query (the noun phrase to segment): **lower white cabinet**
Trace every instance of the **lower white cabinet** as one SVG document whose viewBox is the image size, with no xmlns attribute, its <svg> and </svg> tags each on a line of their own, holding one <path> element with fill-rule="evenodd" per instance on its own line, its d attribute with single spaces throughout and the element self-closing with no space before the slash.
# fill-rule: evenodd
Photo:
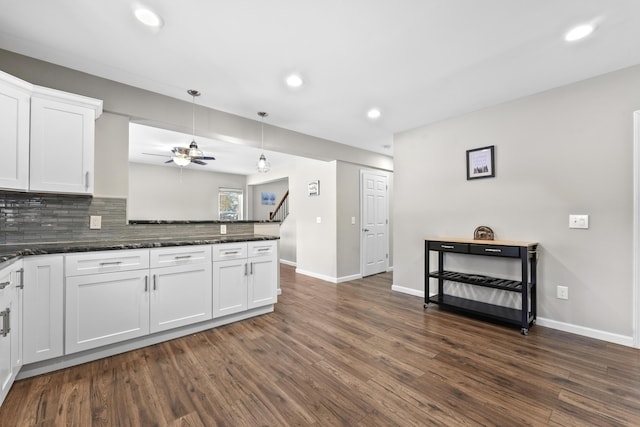
<svg viewBox="0 0 640 427">
<path fill-rule="evenodd" d="M 217 244 L 213 252 L 213 317 L 219 317 L 276 303 L 277 297 L 277 270 L 278 266 L 277 247 L 277 240 L 243 243 Z"/>
<path fill-rule="evenodd" d="M 149 281 L 148 270 L 135 270 L 131 271 L 66 277 L 66 319 L 65 336 L 66 354 L 90 349 L 146 335 L 149 333 Z"/>
<path fill-rule="evenodd" d="M 162 331 L 211 319 L 212 315 L 212 287 L 211 260 L 211 246 L 186 246 L 172 248 L 152 249 L 150 257 L 151 261 L 150 324 L 151 333 Z M 158 265 L 168 265 L 165 267 L 152 268 Z"/>
<path fill-rule="evenodd" d="M 26 257 L 23 261 L 24 274 L 23 307 L 23 354 L 24 364 L 33 363 L 63 355 L 64 333 L 64 290 L 63 255 L 41 255 Z"/>
<path fill-rule="evenodd" d="M 0 269 L 0 404 L 3 402 L 23 363 L 22 354 L 22 335 L 21 331 L 22 299 L 22 261 L 20 260 Z"/>
</svg>

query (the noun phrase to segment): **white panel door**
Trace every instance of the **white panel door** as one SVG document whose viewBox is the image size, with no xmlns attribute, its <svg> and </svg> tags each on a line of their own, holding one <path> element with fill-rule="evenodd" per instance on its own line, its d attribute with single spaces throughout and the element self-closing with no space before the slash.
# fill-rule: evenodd
<svg viewBox="0 0 640 427">
<path fill-rule="evenodd" d="M 95 111 L 91 109 L 52 100 L 32 97 L 31 104 L 30 191 L 38 191 L 88 194 L 93 193 Z"/>
<path fill-rule="evenodd" d="M 67 354 L 98 347 L 149 334 L 149 293 L 148 270 L 141 270 L 70 277 L 66 277 L 66 308 L 65 341 Z"/>
<path fill-rule="evenodd" d="M 12 383 L 12 353 L 11 351 L 13 334 L 10 329 L 10 313 L 11 313 L 14 290 L 14 286 L 11 282 L 11 272 L 10 268 L 6 268 L 0 271 L 0 403 L 4 398 Z"/>
<path fill-rule="evenodd" d="M 276 303 L 277 299 L 277 271 L 278 263 L 274 252 L 271 257 L 263 257 L 249 258 L 248 305 L 248 309 L 259 307 Z"/>
<path fill-rule="evenodd" d="M 29 182 L 29 138 L 30 116 L 30 91 L 19 87 L 21 81 L 0 71 L 0 188 L 27 191 Z"/>
<path fill-rule="evenodd" d="M 200 264 L 166 267 L 151 269 L 150 318 L 150 331 L 153 333 L 212 319 L 212 282 L 211 261 Z"/>
<path fill-rule="evenodd" d="M 247 300 L 248 290 L 247 283 L 248 267 L 247 258 L 242 259 L 237 259 L 213 262 L 213 316 L 214 318 L 244 311 L 247 309 Z"/>
<path fill-rule="evenodd" d="M 45 360 L 63 355 L 64 297 L 63 256 L 59 255 L 28 256 L 23 260 L 24 264 L 23 319 L 23 347 L 25 364 Z"/>
<path fill-rule="evenodd" d="M 361 244 L 362 262 L 362 275 L 367 276 L 387 271 L 388 265 L 388 191 L 387 176 L 375 172 L 361 171 L 361 214 L 362 236 Z"/>
</svg>

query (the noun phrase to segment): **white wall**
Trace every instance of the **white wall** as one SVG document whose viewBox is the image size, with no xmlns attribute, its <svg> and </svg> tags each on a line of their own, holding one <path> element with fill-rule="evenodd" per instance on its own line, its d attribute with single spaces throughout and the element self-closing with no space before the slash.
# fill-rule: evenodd
<svg viewBox="0 0 640 427">
<path fill-rule="evenodd" d="M 337 276 L 337 267 L 336 184 L 336 161 L 328 162 L 301 158 L 296 161 L 296 182 L 290 182 L 290 190 L 295 202 L 297 233 L 297 268 L 299 272 L 334 281 Z M 308 183 L 320 180 L 320 196 L 308 196 Z M 316 222 L 319 216 L 321 223 Z"/>
<path fill-rule="evenodd" d="M 289 188 L 288 178 L 287 178 L 251 186 L 251 194 L 250 214 L 248 219 L 261 220 L 268 220 L 271 212 L 275 211 L 279 203 L 286 192 Z M 262 204 L 261 192 L 273 193 L 275 196 L 275 205 Z"/>
<path fill-rule="evenodd" d="M 219 188 L 245 189 L 246 176 L 230 174 L 199 171 L 193 168 L 172 168 L 136 163 L 129 163 L 129 196 L 127 202 L 128 220 L 218 220 L 218 196 Z"/>
<path fill-rule="evenodd" d="M 423 265 L 424 237 L 471 237 L 476 225 L 489 225 L 501 240 L 540 241 L 538 305 L 539 317 L 554 322 L 626 337 L 632 336 L 632 285 L 633 131 L 632 112 L 640 108 L 640 65 L 445 121 L 397 134 L 394 143 L 395 159 L 394 232 L 394 286 L 423 291 L 424 273 Z M 465 150 L 487 145 L 496 145 L 496 178 L 466 181 Z M 590 230 L 568 229 L 568 216 L 572 213 L 590 215 Z M 558 284 L 569 287 L 569 300 L 560 300 L 555 297 Z"/>
</svg>

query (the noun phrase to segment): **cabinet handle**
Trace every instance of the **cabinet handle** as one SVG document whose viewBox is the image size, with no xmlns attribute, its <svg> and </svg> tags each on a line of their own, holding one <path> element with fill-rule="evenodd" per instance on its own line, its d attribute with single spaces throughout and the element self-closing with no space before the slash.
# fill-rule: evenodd
<svg viewBox="0 0 640 427">
<path fill-rule="evenodd" d="M 502 251 L 501 249 L 485 248 L 485 252 L 501 253 Z"/>
<path fill-rule="evenodd" d="M 253 264 L 255 263 L 251 262 L 250 265 L 250 275 L 253 275 Z"/>
<path fill-rule="evenodd" d="M 270 248 L 260 248 L 256 250 L 259 252 L 269 251 L 272 249 Z"/>
<path fill-rule="evenodd" d="M 11 284 L 11 282 L 9 281 L 4 282 L 0 283 L 0 290 L 1 290 L 5 288 Z"/>
<path fill-rule="evenodd" d="M 7 309 L 0 313 L 2 317 L 3 321 L 3 327 L 0 331 L 3 337 L 6 337 L 10 331 L 10 308 L 7 308 Z"/>
<path fill-rule="evenodd" d="M 441 245 L 441 248 L 446 249 L 453 249 L 456 247 L 452 245 L 443 245 L 445 244 Z"/>
<path fill-rule="evenodd" d="M 191 255 L 183 255 L 179 256 L 175 256 L 174 258 L 177 260 L 183 259 L 187 259 L 191 258 Z"/>
<path fill-rule="evenodd" d="M 244 271 L 245 269 L 244 274 L 246 277 L 248 274 L 248 266 L 246 262 L 244 266 L 244 268 L 245 266 Z"/>
<path fill-rule="evenodd" d="M 88 189 L 89 187 L 89 172 L 88 170 L 85 174 L 85 189 Z"/>
<path fill-rule="evenodd" d="M 153 290 L 155 291 L 157 288 L 157 278 L 155 273 L 153 276 Z"/>
<path fill-rule="evenodd" d="M 100 264 L 101 266 L 116 265 L 122 264 L 122 261 L 111 261 L 109 262 L 100 262 Z"/>
<path fill-rule="evenodd" d="M 228 255 L 237 254 L 240 252 L 238 251 L 226 251 L 225 250 L 224 255 Z"/>
<path fill-rule="evenodd" d="M 148 277 L 149 276 L 145 275 L 145 284 L 144 291 L 147 292 L 148 290 Z"/>
<path fill-rule="evenodd" d="M 20 274 L 20 280 L 18 286 L 17 284 L 17 288 L 22 289 L 24 289 L 24 268 L 21 268 L 16 272 Z"/>
</svg>

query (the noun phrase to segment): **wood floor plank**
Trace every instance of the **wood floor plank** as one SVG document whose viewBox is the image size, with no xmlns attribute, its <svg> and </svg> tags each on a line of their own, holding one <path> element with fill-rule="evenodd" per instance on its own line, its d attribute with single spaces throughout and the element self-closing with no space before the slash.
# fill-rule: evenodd
<svg viewBox="0 0 640 427">
<path fill-rule="evenodd" d="M 281 295 L 273 313 L 97 361 L 16 382 L 0 410 L 0 426 L 87 426 L 344 426 L 559 425 L 640 426 L 640 351 L 537 326 L 532 327 L 528 336 L 519 335 L 519 329 L 441 310 L 435 304 L 424 310 L 422 299 L 392 291 L 392 273 L 336 284 L 297 274 L 294 267 L 281 266 Z"/>
</svg>

